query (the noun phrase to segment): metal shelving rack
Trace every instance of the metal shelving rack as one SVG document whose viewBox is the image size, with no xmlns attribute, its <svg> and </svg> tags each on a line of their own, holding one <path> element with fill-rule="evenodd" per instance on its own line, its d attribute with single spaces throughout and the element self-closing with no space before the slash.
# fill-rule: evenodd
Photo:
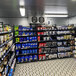
<svg viewBox="0 0 76 76">
<path fill-rule="evenodd" d="M 31 32 L 38 33 L 35 31 L 37 30 L 32 29 L 34 30 L 14 30 L 14 41 L 15 45 L 18 44 L 33 43 L 37 43 L 37 39 L 36 41 L 28 41 L 18 42 L 17 43 L 15 39 L 18 38 L 24 37 L 22 38 L 29 37 L 37 37 L 37 34 L 35 35 L 23 35 L 25 36 L 21 35 L 15 36 L 15 33 L 16 31 L 21 32 Z M 38 56 L 38 47 L 35 47 L 23 48 L 16 49 L 16 45 L 15 47 L 15 50 L 19 50 L 21 52 L 23 50 L 28 50 L 37 49 L 37 53 L 32 53 L 24 54 L 20 54 L 16 55 L 16 60 L 17 58 L 17 57 L 22 56 L 28 56 L 33 55 L 31 56 L 36 55 Z M 19 62 L 21 63 L 30 62 L 39 61 L 37 60 L 33 60 L 31 61 Z M 19 64 L 17 60 L 16 62 Z M 15 51 L 15 53 L 16 53 L 16 52 Z"/>
<path fill-rule="evenodd" d="M 64 39 L 60 40 L 56 39 L 54 40 L 50 40 L 46 41 L 40 40 L 42 41 L 38 41 L 38 43 L 43 43 L 56 41 L 57 42 L 70 41 L 75 39 Z M 48 35 L 39 35 L 37 36 L 43 37 L 56 36 L 57 37 L 58 36 L 69 35 L 73 35 L 74 37 L 75 33 L 65 33 L 67 34 L 63 33 L 65 34 L 60 34 Z M 74 29 L 66 29 L 62 30 L 58 29 L 53 30 L 55 29 L 51 30 L 46 30 L 48 29 L 44 30 L 37 30 L 37 32 L 41 32 L 52 31 L 57 31 L 55 32 L 60 31 L 74 31 Z M 58 52 L 58 49 L 57 52 L 51 53 L 40 53 L 43 54 L 52 54 L 57 53 L 57 58 L 59 58 L 58 55 L 58 53 L 64 53 L 69 52 L 73 52 L 74 48 L 73 50 L 69 50 L 63 51 Z M 75 48 L 75 45 L 72 45 L 64 46 L 63 45 L 61 46 L 56 45 L 58 46 L 45 47 L 40 47 L 43 48 L 50 48 L 59 47 L 63 47 L 74 46 Z M 68 57 L 64 57 L 62 58 L 66 58 Z M 37 25 L 39 24 L 36 25 L 35 23 L 35 25 L 38 27 Z M 38 50 L 40 48 L 39 46 Z M 40 23 L 39 26 L 41 25 Z M 50 60 L 49 58 L 48 60 Z M 44 27 L 44 26 L 43 25 L 43 27 Z M 39 53 L 39 55 L 40 55 L 40 54 Z M 71 57 L 72 57 L 72 56 L 71 55 Z M 45 58 L 45 60 L 46 60 L 46 59 Z"/>
<path fill-rule="evenodd" d="M 9 64 L 10 64 L 10 60 L 11 58 L 9 57 L 13 57 L 12 56 L 15 52 L 14 51 L 16 50 L 11 51 L 13 46 L 14 46 L 14 43 L 12 43 L 12 46 L 8 48 L 8 49 L 3 55 L 2 57 L 1 55 L 0 62 L 0 67 L 2 65 L 5 66 L 2 68 L 4 69 L 0 72 L 1 74 L 1 76 L 5 76 L 4 75 L 8 76 L 11 66 Z M 0 45 L 0 49 L 1 48 L 5 46 L 7 44 L 12 40 L 13 40 L 13 35 L 11 38 Z M 13 31 L 9 31 L 7 32 L 0 32 L 0 36 L 3 36 L 4 35 L 13 33 Z M 4 65 L 3 64 L 4 64 L 4 59 L 7 55 L 8 56 L 7 63 L 6 65 Z M 15 59 L 15 55 L 14 55 L 11 65 L 13 64 L 13 60 Z M 12 26 L 11 25 L 11 27 L 12 27 Z"/>
<path fill-rule="evenodd" d="M 57 29 L 57 28 L 54 30 L 55 29 L 51 30 L 46 30 L 48 29 L 44 30 L 37 30 L 37 27 L 43 24 L 38 24 L 34 23 L 36 24 L 29 24 L 34 26 L 31 26 L 35 28 L 32 30 L 16 30 L 19 31 L 32 32 L 36 32 L 36 34 L 35 36 L 38 37 L 38 36 L 43 37 L 56 36 L 56 39 L 50 40 L 44 40 L 46 41 L 42 40 L 38 41 L 38 38 L 37 41 L 33 41 L 29 42 L 31 41 L 21 42 L 16 43 L 15 40 L 15 38 L 20 37 L 18 38 L 25 37 L 33 37 L 33 35 L 29 36 L 25 35 L 26 36 L 15 36 L 15 30 L 14 33 L 14 42 L 15 44 L 19 44 L 28 43 L 37 42 L 38 46 L 37 44 L 37 48 L 29 48 L 21 49 L 21 48 L 18 50 L 22 51 L 20 50 L 33 49 L 37 49 L 37 54 L 31 54 L 33 53 L 29 54 L 22 54 L 16 55 L 16 59 L 18 56 L 22 56 L 33 55 L 38 55 L 38 60 L 36 61 L 39 61 L 52 60 L 50 59 L 39 60 L 39 55 L 43 54 L 41 55 L 46 54 L 57 54 L 57 58 L 52 58 L 54 59 L 58 59 L 59 57 L 58 58 L 58 53 L 64 53 L 69 52 L 73 52 L 74 48 L 73 50 L 69 50 L 63 51 L 58 52 L 58 47 L 63 47 L 76 46 L 74 45 L 69 45 L 71 44 L 67 45 L 63 45 L 59 46 L 58 45 L 49 47 L 39 47 L 39 43 L 53 42 L 58 42 L 71 41 L 75 39 L 65 39 L 59 40 L 58 41 L 57 36 L 69 35 L 73 35 L 73 36 L 76 34 L 72 33 L 68 33 L 64 34 L 66 33 L 61 34 L 47 35 L 38 35 L 37 33 L 40 32 L 53 31 L 57 31 L 55 32 L 60 31 L 72 31 L 75 29 L 66 29 L 62 30 L 64 29 L 60 30 L 62 29 Z M 39 48 L 51 48 L 49 49 L 53 48 L 57 48 L 57 52 L 49 52 L 43 53 L 39 53 Z M 19 62 L 22 63 L 26 63 L 24 62 Z M 66 58 L 68 57 L 64 57 L 62 58 Z M 30 61 L 27 61 L 27 62 L 31 62 Z M 35 61 L 31 61 L 32 62 L 33 62 Z M 15 48 L 16 48 L 16 47 L 15 46 Z"/>
</svg>

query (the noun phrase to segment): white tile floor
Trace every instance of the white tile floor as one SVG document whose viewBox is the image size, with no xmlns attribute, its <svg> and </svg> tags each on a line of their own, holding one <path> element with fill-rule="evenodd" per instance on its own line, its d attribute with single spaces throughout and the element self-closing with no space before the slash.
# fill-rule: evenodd
<svg viewBox="0 0 76 76">
<path fill-rule="evenodd" d="M 76 59 L 70 58 L 66 58 L 68 59 L 59 59 L 46 61 L 34 62 L 30 63 L 18 64 L 17 63 L 15 71 L 14 76 L 76 76 Z"/>
</svg>

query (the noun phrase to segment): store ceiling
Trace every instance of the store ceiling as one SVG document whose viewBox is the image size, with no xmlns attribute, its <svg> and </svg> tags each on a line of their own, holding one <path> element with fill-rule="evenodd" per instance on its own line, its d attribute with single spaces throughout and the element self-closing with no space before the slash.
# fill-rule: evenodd
<svg viewBox="0 0 76 76">
<path fill-rule="evenodd" d="M 51 11 L 59 13 L 57 12 L 64 12 L 69 14 L 69 17 L 74 16 L 76 15 L 76 0 L 25 0 L 25 4 L 26 14 L 25 18 L 26 17 L 38 15 L 36 16 L 40 16 L 44 14 L 44 11 L 46 13 Z M 20 8 L 19 1 L 21 0 L 0 0 L 0 17 L 21 17 L 19 9 Z"/>
</svg>

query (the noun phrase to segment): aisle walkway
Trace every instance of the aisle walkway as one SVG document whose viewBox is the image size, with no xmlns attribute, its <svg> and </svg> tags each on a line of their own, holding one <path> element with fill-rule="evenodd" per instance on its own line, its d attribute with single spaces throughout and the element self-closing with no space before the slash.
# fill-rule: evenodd
<svg viewBox="0 0 76 76">
<path fill-rule="evenodd" d="M 66 58 L 68 59 L 59 59 L 55 60 L 43 61 L 37 62 L 27 63 L 21 64 L 17 64 L 16 67 L 15 71 L 14 76 L 76 76 L 76 59 L 70 58 Z"/>
</svg>

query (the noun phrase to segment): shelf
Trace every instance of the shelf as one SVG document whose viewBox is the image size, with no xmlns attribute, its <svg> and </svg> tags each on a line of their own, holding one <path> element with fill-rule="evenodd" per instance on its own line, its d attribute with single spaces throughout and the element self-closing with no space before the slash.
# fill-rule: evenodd
<svg viewBox="0 0 76 76">
<path fill-rule="evenodd" d="M 47 47 L 49 46 L 45 47 L 37 47 L 40 48 L 57 48 L 57 46 L 53 46 Z"/>
<path fill-rule="evenodd" d="M 46 29 L 44 30 L 37 30 L 37 32 L 41 32 L 52 31 L 73 31 L 75 29 L 66 29 L 62 30 L 64 29 L 58 30 L 60 29 L 50 30 Z"/>
<path fill-rule="evenodd" d="M 22 50 L 33 49 L 37 49 L 37 47 L 33 47 L 35 48 L 25 48 L 15 49 L 18 50 Z"/>
<path fill-rule="evenodd" d="M 61 47 L 65 47 L 76 46 L 74 45 L 70 45 L 66 46 L 63 45 L 59 46 L 53 46 L 47 47 L 49 46 L 45 47 L 47 46 L 41 47 L 37 47 L 40 48 L 54 48 Z"/>
<path fill-rule="evenodd" d="M 43 41 L 43 40 L 37 42 L 41 43 L 44 42 L 42 43 L 47 42 L 57 42 L 66 41 L 70 41 L 75 39 L 70 39 L 64 40 L 66 39 L 60 40 L 54 39 L 56 40 L 47 40 Z"/>
<path fill-rule="evenodd" d="M 38 43 L 50 42 L 57 42 L 57 40 L 48 40 L 44 41 L 42 40 L 37 42 L 40 42 Z"/>
<path fill-rule="evenodd" d="M 75 39 L 63 39 L 61 40 L 56 40 L 59 41 L 70 41 Z"/>
<path fill-rule="evenodd" d="M 57 54 L 57 52 L 54 52 L 50 53 L 39 53 L 39 55 L 44 54 Z"/>
<path fill-rule="evenodd" d="M 10 39 L 0 45 L 0 48 L 4 46 L 6 44 L 14 38 L 10 38 Z"/>
<path fill-rule="evenodd" d="M 32 60 L 32 61 L 20 62 L 18 63 L 17 61 L 17 64 L 29 63 L 34 62 L 38 62 L 38 60 Z"/>
<path fill-rule="evenodd" d="M 63 45 L 59 46 L 56 47 L 65 47 L 76 46 L 74 45 Z"/>
<path fill-rule="evenodd" d="M 24 36 L 20 35 L 22 36 L 15 36 L 15 38 L 20 37 L 37 37 L 37 35 L 28 35 Z"/>
<path fill-rule="evenodd" d="M 0 32 L 0 36 L 1 35 L 12 33 L 12 31 L 7 32 L 9 31 L 5 32 Z"/>
<path fill-rule="evenodd" d="M 22 56 L 33 55 L 39 55 L 37 53 L 33 53 L 31 54 L 20 54 L 15 56 L 19 57 L 17 56 Z"/>
<path fill-rule="evenodd" d="M 16 31 L 25 32 L 36 32 L 36 30 L 16 30 Z M 15 31 L 14 31 L 14 32 L 15 32 Z"/>
<path fill-rule="evenodd" d="M 25 41 L 27 42 L 18 42 L 14 44 L 18 44 L 29 43 L 33 43 L 34 42 L 34 43 L 38 41 Z"/>
<path fill-rule="evenodd" d="M 37 35 L 40 36 L 44 36 L 42 37 L 51 36 L 57 36 L 68 35 L 74 35 L 76 34 L 72 34 L 68 33 L 70 34 L 60 34 L 48 35 Z"/>
<path fill-rule="evenodd" d="M 72 50 L 69 50 L 65 51 L 58 51 L 58 53 L 70 52 L 74 52 Z"/>
<path fill-rule="evenodd" d="M 5 53 L 4 54 L 0 59 L 0 61 L 1 63 L 8 54 L 12 48 L 13 44 L 11 47 L 9 47 L 8 51 Z"/>
</svg>

